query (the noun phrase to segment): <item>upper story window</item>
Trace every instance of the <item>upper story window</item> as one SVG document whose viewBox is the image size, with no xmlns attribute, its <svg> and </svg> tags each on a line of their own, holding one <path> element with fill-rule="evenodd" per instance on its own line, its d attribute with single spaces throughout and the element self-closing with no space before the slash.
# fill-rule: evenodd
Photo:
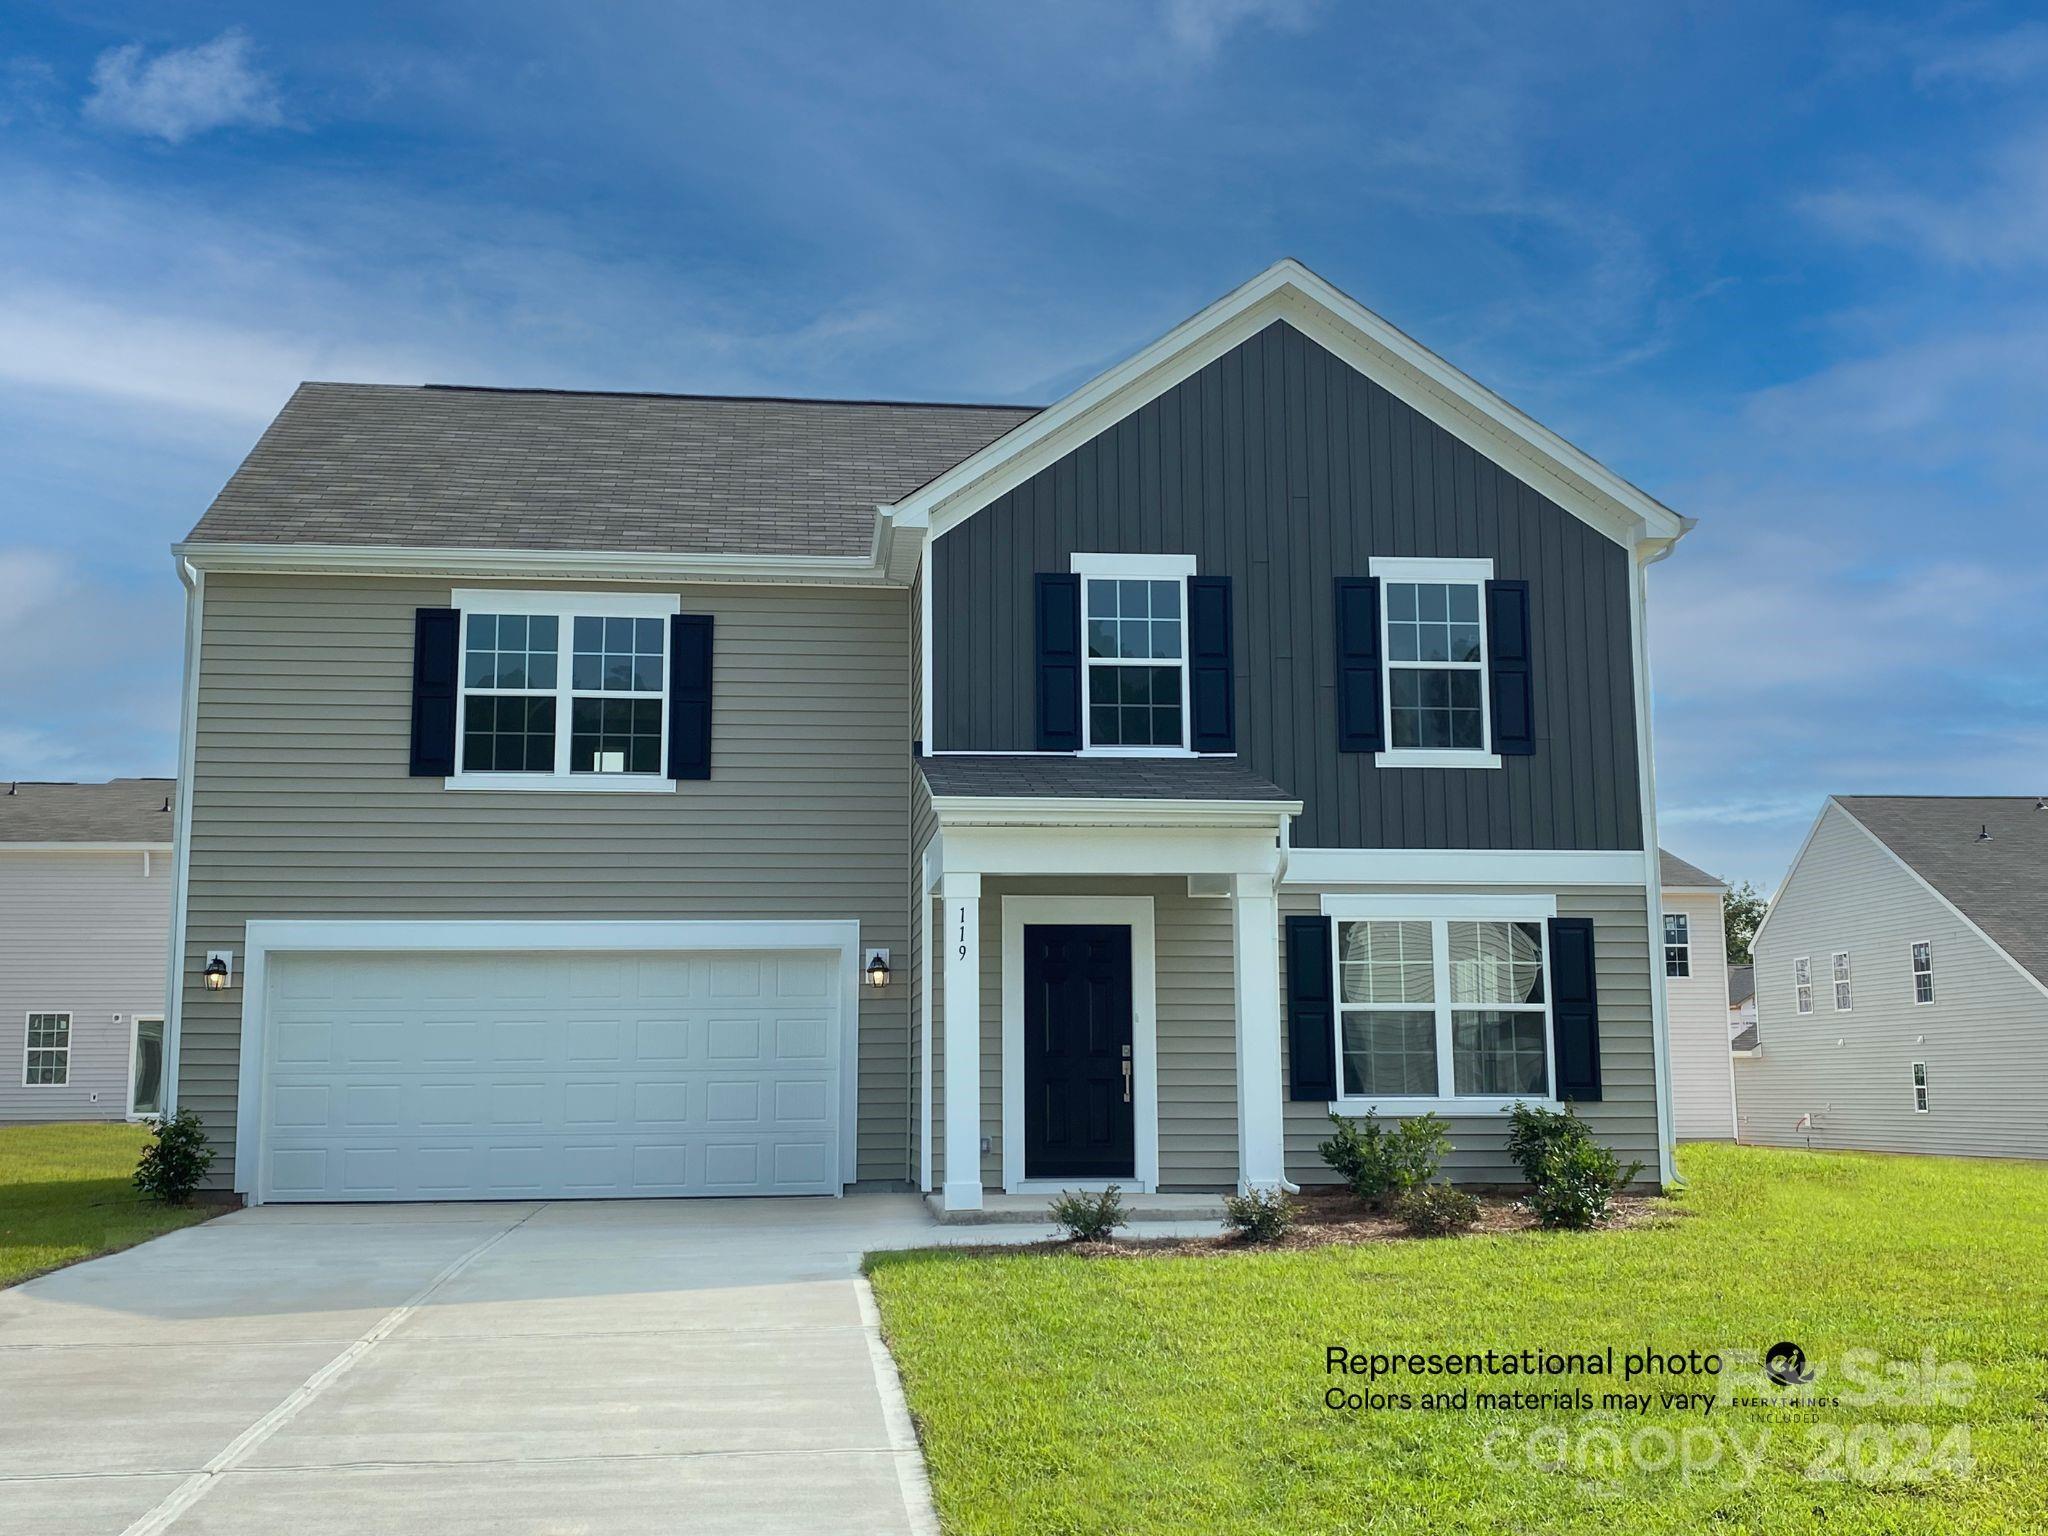
<svg viewBox="0 0 2048 1536">
<path fill-rule="evenodd" d="M 1369 570 L 1381 583 L 1386 750 L 1378 755 L 1384 766 L 1499 766 L 1489 741 L 1486 634 L 1482 617 L 1485 585 L 1494 572 L 1491 560 L 1374 558 Z"/>
<path fill-rule="evenodd" d="M 1665 913 L 1664 918 L 1664 957 L 1667 978 L 1686 978 L 1690 977 L 1690 950 L 1689 915 L 1682 913 Z"/>
<path fill-rule="evenodd" d="M 1540 920 L 1448 916 L 1371 918 L 1336 922 L 1335 953 L 1340 1095 L 1347 1100 L 1421 1100 L 1391 1107 L 1398 1111 L 1441 1101 L 1497 1101 L 1550 1097 L 1552 1078 L 1545 926 Z"/>
<path fill-rule="evenodd" d="M 1931 942 L 1919 941 L 1911 944 L 1911 964 L 1914 992 L 1915 1005 L 1929 1005 L 1935 1001 L 1931 954 Z"/>
<path fill-rule="evenodd" d="M 1810 958 L 1801 957 L 1794 960 L 1795 984 L 1795 1005 L 1797 1014 L 1805 1015 L 1813 1013 L 1813 995 Z"/>
<path fill-rule="evenodd" d="M 463 626 L 457 774 L 449 782 L 456 787 L 533 788 L 668 789 L 665 763 L 668 619 L 680 606 L 676 596 L 473 590 L 454 594 Z"/>
<path fill-rule="evenodd" d="M 1852 995 L 1850 957 L 1849 952 L 1836 952 L 1832 958 L 1832 975 L 1834 995 L 1834 1007 L 1836 1011 L 1850 1011 L 1852 1007 Z"/>
<path fill-rule="evenodd" d="M 1188 683 L 1185 579 L 1195 572 L 1192 557 L 1075 554 L 1071 566 L 1081 578 L 1083 650 L 1086 671 L 1083 750 L 1143 754 L 1176 753 L 1187 751 Z"/>
<path fill-rule="evenodd" d="M 64 1086 L 68 1084 L 68 1073 L 72 1016 L 68 1013 L 33 1012 L 26 1015 L 23 1086 Z"/>
</svg>

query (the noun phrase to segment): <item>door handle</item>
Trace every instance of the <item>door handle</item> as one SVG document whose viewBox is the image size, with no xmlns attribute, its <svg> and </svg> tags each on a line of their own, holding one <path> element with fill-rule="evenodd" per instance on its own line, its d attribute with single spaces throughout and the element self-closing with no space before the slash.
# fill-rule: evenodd
<svg viewBox="0 0 2048 1536">
<path fill-rule="evenodd" d="M 1128 1104 L 1132 1101 L 1132 1062 L 1127 1056 L 1122 1062 L 1123 1090 L 1123 1101 Z"/>
</svg>

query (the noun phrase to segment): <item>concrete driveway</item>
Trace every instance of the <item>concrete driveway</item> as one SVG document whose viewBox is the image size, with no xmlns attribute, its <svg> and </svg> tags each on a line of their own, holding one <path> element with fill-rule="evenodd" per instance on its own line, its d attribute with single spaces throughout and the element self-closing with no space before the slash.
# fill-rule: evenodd
<svg viewBox="0 0 2048 1536">
<path fill-rule="evenodd" d="M 0 1293 L 0 1533 L 179 1533 L 183 1536 L 404 1532 L 566 1536 L 570 1533 L 925 1532 L 936 1530 L 913 1432 L 857 1266 L 864 1250 L 993 1238 L 989 1229 L 940 1229 L 913 1197 L 270 1208 L 246 1211 Z"/>
</svg>

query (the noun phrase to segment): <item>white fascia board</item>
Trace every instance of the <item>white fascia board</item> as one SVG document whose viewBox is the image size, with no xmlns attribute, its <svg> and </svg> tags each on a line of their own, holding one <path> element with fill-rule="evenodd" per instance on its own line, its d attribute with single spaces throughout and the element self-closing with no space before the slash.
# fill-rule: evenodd
<svg viewBox="0 0 2048 1536">
<path fill-rule="evenodd" d="M 1644 883 L 1644 854 L 1640 851 L 1511 850 L 1476 849 L 1318 849 L 1292 847 L 1284 880 L 1286 886 L 1314 888 L 1353 885 L 1413 887 L 1420 886 L 1526 885 L 1548 889 L 1573 886 L 1641 887 Z"/>
<path fill-rule="evenodd" d="M 0 854 L 13 853 L 125 853 L 146 852 L 150 853 L 170 851 L 174 846 L 174 842 L 103 842 L 54 841 L 0 843 Z"/>
<path fill-rule="evenodd" d="M 827 584 L 892 585 L 879 549 L 866 556 L 720 555 L 659 552 L 498 550 L 430 547 L 287 545 L 235 543 L 184 543 L 173 550 L 196 569 L 212 573 L 372 575 L 670 583 Z"/>
<path fill-rule="evenodd" d="M 1285 319 L 1431 420 L 1468 443 L 1624 547 L 1674 542 L 1694 525 L 1575 448 L 1290 258 L 1279 263 L 891 507 L 899 525 L 928 524 L 935 539 L 1140 405 L 1182 381 L 1277 319 Z"/>
<path fill-rule="evenodd" d="M 949 892 L 955 880 L 984 876 L 1093 876 L 1176 877 L 1191 874 L 1254 876 L 1270 881 L 1278 868 L 1279 847 L 1271 824 L 1263 827 L 1172 826 L 1139 827 L 977 826 L 950 830 L 942 851 L 941 887 Z"/>
<path fill-rule="evenodd" d="M 1283 818 L 1300 813 L 1303 802 L 1260 800 L 1240 801 L 1127 798 L 934 796 L 932 804 L 942 826 L 1035 827 L 1256 827 L 1276 831 Z"/>
</svg>

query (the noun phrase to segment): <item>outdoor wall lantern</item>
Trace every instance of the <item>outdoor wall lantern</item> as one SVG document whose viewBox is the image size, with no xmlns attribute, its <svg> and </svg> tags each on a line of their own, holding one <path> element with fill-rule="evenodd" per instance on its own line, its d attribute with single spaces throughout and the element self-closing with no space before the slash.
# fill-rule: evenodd
<svg viewBox="0 0 2048 1536">
<path fill-rule="evenodd" d="M 232 968 L 231 954 L 224 951 L 214 951 L 209 954 L 203 973 L 206 989 L 214 991 L 225 990 L 230 984 Z"/>
<path fill-rule="evenodd" d="M 866 974 L 870 985 L 876 988 L 886 987 L 891 977 L 891 968 L 889 962 L 889 952 L 885 949 L 872 949 L 868 951 L 866 962 Z"/>
</svg>

